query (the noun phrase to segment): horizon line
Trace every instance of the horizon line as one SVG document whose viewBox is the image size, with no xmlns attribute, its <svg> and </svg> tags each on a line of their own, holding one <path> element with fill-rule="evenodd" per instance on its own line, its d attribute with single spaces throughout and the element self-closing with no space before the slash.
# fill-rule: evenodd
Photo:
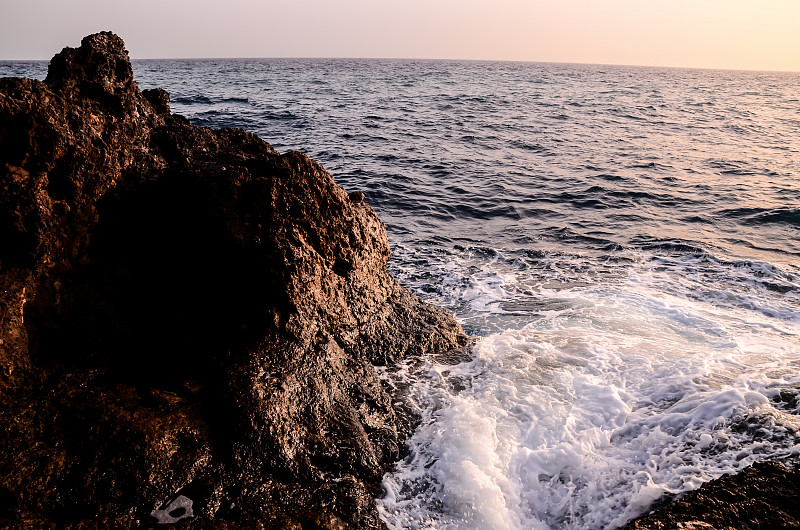
<svg viewBox="0 0 800 530">
<path fill-rule="evenodd" d="M 641 64 L 598 63 L 571 61 L 500 59 L 474 59 L 390 57 L 298 56 L 245 56 L 235 57 L 225 56 L 211 57 L 207 56 L 185 57 L 129 57 L 131 61 L 200 61 L 223 60 L 276 60 L 280 59 L 293 60 L 366 60 L 452 62 L 501 63 L 552 64 L 590 66 L 653 68 L 687 70 L 705 70 L 737 72 L 800 74 L 800 70 L 775 70 L 751 68 L 688 66 Z M 52 58 L 46 59 L 0 59 L 0 63 L 5 62 L 50 62 Z"/>
</svg>

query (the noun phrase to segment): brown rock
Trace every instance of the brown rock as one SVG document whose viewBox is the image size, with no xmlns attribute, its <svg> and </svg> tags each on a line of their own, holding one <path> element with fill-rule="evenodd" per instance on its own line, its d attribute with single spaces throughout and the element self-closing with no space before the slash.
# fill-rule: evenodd
<svg viewBox="0 0 800 530">
<path fill-rule="evenodd" d="M 401 288 L 385 269 L 390 254 L 384 227 L 367 204 L 342 190 L 322 167 L 300 152 L 281 155 L 257 137 L 239 129 L 213 130 L 191 126 L 185 118 L 169 114 L 169 95 L 161 89 L 139 92 L 122 40 L 109 32 L 85 37 L 79 49 L 66 48 L 52 60 L 46 81 L 0 78 L 0 452 L 0 521 L 12 528 L 127 528 L 160 523 L 182 528 L 381 528 L 374 504 L 382 474 L 397 457 L 406 424 L 398 418 L 372 364 L 463 347 L 467 340 L 455 320 Z"/>
</svg>

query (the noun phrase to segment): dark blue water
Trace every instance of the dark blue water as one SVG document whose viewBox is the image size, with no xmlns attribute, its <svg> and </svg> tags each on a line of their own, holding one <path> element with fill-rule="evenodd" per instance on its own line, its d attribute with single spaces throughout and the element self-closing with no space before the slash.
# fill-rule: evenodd
<svg viewBox="0 0 800 530">
<path fill-rule="evenodd" d="M 136 61 L 133 66 L 140 88 L 162 87 L 172 94 L 172 110 L 205 127 L 245 127 L 281 150 L 302 150 L 323 164 L 347 191 L 360 190 L 387 226 L 394 255 L 389 267 L 408 288 L 455 314 L 468 332 L 482 337 L 470 361 L 452 368 L 429 360 L 383 373 L 388 385 L 404 381 L 424 421 L 409 443 L 410 455 L 386 476 L 379 508 L 391 528 L 613 528 L 646 511 L 661 494 L 682 492 L 759 460 L 780 458 L 792 464 L 800 454 L 800 420 L 778 397 L 800 385 L 800 74 L 552 64 L 386 60 L 277 60 Z M 0 75 L 45 76 L 46 63 L 0 63 Z"/>
</svg>

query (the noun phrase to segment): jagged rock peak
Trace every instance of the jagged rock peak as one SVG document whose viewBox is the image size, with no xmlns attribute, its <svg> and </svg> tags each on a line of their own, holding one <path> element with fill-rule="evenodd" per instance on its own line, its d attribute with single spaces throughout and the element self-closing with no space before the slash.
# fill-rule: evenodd
<svg viewBox="0 0 800 530">
<path fill-rule="evenodd" d="M 105 31 L 84 37 L 79 48 L 66 47 L 51 60 L 45 81 L 55 89 L 86 88 L 98 88 L 107 93 L 116 95 L 129 91 L 135 86 L 132 67 L 123 40 L 112 32 Z"/>
</svg>

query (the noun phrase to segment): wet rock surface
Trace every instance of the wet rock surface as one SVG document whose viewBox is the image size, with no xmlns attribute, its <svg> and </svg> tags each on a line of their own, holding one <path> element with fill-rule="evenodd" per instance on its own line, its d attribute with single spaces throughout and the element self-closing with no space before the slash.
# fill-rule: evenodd
<svg viewBox="0 0 800 530">
<path fill-rule="evenodd" d="M 665 504 L 650 514 L 637 519 L 629 525 L 628 530 L 708 529 L 741 530 L 796 529 L 800 528 L 800 472 L 787 469 L 783 464 L 775 462 L 756 463 L 738 474 L 725 476 L 705 484 L 697 490 L 687 493 L 673 502 Z"/>
<path fill-rule="evenodd" d="M 301 153 L 278 154 L 270 145 L 243 130 L 198 128 L 169 111 L 169 95 L 162 90 L 139 91 L 122 40 L 109 32 L 87 36 L 78 49 L 66 48 L 52 59 L 46 81 L 12 78 L 0 79 L 0 457 L 0 526 L 15 528 L 144 528 L 168 525 L 179 528 L 381 528 L 374 504 L 382 474 L 398 456 L 409 421 L 397 414 L 373 367 L 405 357 L 462 348 L 467 340 L 455 320 L 401 288 L 385 269 L 390 252 L 384 228 L 359 192 L 345 193 L 322 167 Z"/>
</svg>

